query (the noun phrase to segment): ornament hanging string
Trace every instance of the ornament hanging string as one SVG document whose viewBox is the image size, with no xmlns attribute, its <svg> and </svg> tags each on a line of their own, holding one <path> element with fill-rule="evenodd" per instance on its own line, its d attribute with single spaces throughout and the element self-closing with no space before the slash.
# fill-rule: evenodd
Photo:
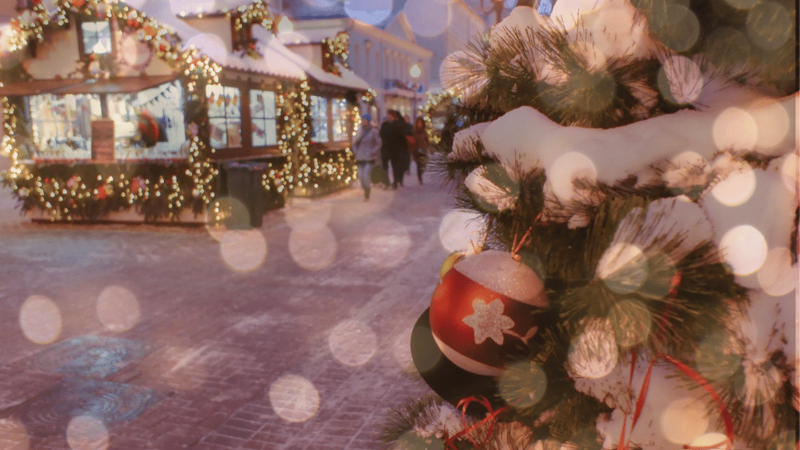
<svg viewBox="0 0 800 450">
<path fill-rule="evenodd" d="M 506 406 L 495 411 L 488 400 L 482 396 L 471 396 L 461 400 L 456 407 L 460 408 L 462 413 L 462 422 L 465 428 L 451 437 L 448 437 L 445 441 L 445 448 L 448 450 L 458 450 L 454 442 L 464 436 L 478 449 L 483 448 L 492 436 L 493 429 L 498 417 L 510 409 L 510 407 Z M 486 408 L 488 412 L 486 417 L 482 420 L 470 426 L 467 425 L 466 418 L 466 411 L 468 407 L 472 402 L 476 402 Z M 488 423 L 488 430 L 486 436 L 481 443 L 478 443 L 472 438 L 471 433 L 479 429 Z"/>
<path fill-rule="evenodd" d="M 529 227 L 525 234 L 523 236 L 521 240 L 517 241 L 517 234 L 515 234 L 514 239 L 511 250 L 511 255 L 513 259 L 519 261 L 520 257 L 518 254 L 531 232 L 533 227 Z M 537 217 L 537 221 L 541 214 Z"/>
</svg>

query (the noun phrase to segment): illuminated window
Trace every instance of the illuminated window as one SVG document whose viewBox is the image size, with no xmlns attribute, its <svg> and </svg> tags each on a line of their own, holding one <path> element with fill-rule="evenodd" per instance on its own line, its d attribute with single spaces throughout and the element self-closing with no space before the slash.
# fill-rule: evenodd
<svg viewBox="0 0 800 450">
<path fill-rule="evenodd" d="M 109 94 L 108 99 L 108 117 L 114 120 L 115 142 L 116 140 L 115 153 L 117 159 L 161 159 L 186 157 L 181 152 L 181 145 L 186 141 L 185 122 L 182 103 L 183 89 L 179 83 L 175 82 L 162 85 L 131 94 Z"/>
<path fill-rule="evenodd" d="M 311 96 L 312 137 L 311 138 L 312 142 L 326 142 L 329 140 L 328 133 L 328 123 L 327 100 L 326 98 L 317 96 Z"/>
<path fill-rule="evenodd" d="M 110 25 L 108 21 L 83 21 L 81 25 L 83 48 L 84 54 L 107 54 L 112 52 L 112 42 Z"/>
<path fill-rule="evenodd" d="M 270 91 L 256 90 L 250 90 L 250 106 L 252 129 L 252 145 L 256 147 L 273 145 L 277 145 L 277 133 L 276 112 L 275 93 Z"/>
<path fill-rule="evenodd" d="M 99 95 L 68 95 L 58 96 L 50 94 L 43 94 L 29 97 L 28 100 L 33 138 L 37 148 L 36 157 L 43 159 L 61 159 L 66 160 L 91 158 L 91 121 L 101 117 L 102 111 Z"/>
<path fill-rule="evenodd" d="M 207 85 L 206 90 L 210 128 L 210 145 L 215 148 L 237 148 L 242 146 L 241 94 L 239 88 L 217 85 Z"/>
<path fill-rule="evenodd" d="M 331 113 L 333 121 L 333 141 L 345 141 L 349 139 L 348 128 L 348 112 L 347 101 L 344 99 L 337 98 L 332 100 L 332 111 Z"/>
</svg>

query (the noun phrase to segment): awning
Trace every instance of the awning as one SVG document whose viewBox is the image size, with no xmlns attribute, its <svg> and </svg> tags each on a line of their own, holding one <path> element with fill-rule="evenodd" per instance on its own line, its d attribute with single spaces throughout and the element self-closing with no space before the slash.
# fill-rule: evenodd
<svg viewBox="0 0 800 450">
<path fill-rule="evenodd" d="M 6 84 L 0 88 L 0 96 L 27 96 L 48 93 L 57 95 L 76 94 L 112 94 L 137 92 L 176 80 L 174 75 L 165 76 L 127 77 L 99 80 L 64 79 L 32 80 L 24 82 Z"/>
<path fill-rule="evenodd" d="M 67 86 L 51 92 L 54 94 L 62 95 L 71 94 L 109 94 L 132 93 L 137 92 L 176 80 L 176 76 L 170 75 L 166 76 L 128 77 L 122 77 L 110 79 L 94 80 L 87 80 L 79 84 Z"/>
<path fill-rule="evenodd" d="M 68 79 L 51 79 L 47 80 L 32 80 L 23 82 L 6 84 L 0 88 L 0 96 L 23 96 L 36 95 L 51 92 L 55 90 L 62 89 L 81 83 L 84 80 Z"/>
</svg>

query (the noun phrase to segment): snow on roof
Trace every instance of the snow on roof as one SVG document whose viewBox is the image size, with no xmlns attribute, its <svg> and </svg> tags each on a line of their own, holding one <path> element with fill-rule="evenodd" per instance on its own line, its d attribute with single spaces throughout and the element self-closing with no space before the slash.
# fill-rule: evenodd
<svg viewBox="0 0 800 450">
<path fill-rule="evenodd" d="M 258 59 L 253 59 L 242 51 L 240 55 L 230 54 L 222 65 L 226 68 L 235 69 L 264 74 L 296 79 L 300 79 L 304 78 L 306 71 L 296 62 L 284 55 L 291 52 L 273 37 L 269 36 L 270 37 L 258 39 L 255 50 L 263 56 Z"/>
<path fill-rule="evenodd" d="M 334 27 L 329 28 L 313 29 L 295 29 L 295 31 L 287 33 L 278 33 L 278 37 L 283 45 L 320 43 L 324 39 L 332 39 L 343 29 Z"/>
<path fill-rule="evenodd" d="M 295 53 L 282 44 L 278 43 L 278 39 L 272 40 L 277 44 L 274 48 L 279 49 L 282 54 L 290 60 L 301 67 L 312 78 L 324 84 L 339 86 L 359 90 L 366 90 L 370 88 L 370 85 L 350 70 L 345 68 L 338 64 L 336 65 L 341 73 L 341 76 L 333 73 L 327 72 L 317 65 L 302 56 Z M 254 36 L 256 35 L 254 30 Z"/>
<path fill-rule="evenodd" d="M 155 20 L 160 24 L 169 28 L 176 33 L 183 43 L 202 32 L 192 27 L 176 16 L 172 8 L 170 0 L 127 0 L 123 2 L 130 7 L 144 13 L 149 17 Z"/>
</svg>

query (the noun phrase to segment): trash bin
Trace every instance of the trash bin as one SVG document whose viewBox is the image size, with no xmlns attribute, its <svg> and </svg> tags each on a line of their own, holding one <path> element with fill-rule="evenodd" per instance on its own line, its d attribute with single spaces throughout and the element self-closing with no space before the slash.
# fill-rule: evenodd
<svg viewBox="0 0 800 450">
<path fill-rule="evenodd" d="M 266 193 L 262 183 L 262 178 L 268 168 L 266 163 L 236 163 L 229 163 L 225 165 L 228 191 L 228 195 L 243 204 L 249 217 L 249 221 L 243 218 L 233 217 L 230 222 L 233 227 L 245 227 L 249 223 L 249 227 L 258 228 L 262 225 L 265 212 Z"/>
</svg>

